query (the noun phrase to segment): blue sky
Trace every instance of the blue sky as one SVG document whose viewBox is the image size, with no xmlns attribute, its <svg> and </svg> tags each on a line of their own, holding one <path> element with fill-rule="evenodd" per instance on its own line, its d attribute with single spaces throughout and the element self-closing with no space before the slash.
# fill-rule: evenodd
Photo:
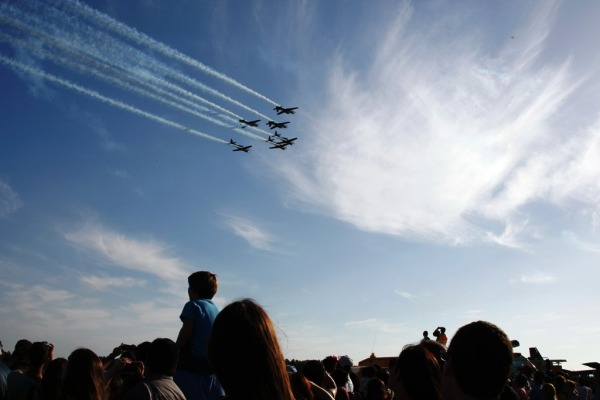
<svg viewBox="0 0 600 400">
<path fill-rule="evenodd" d="M 251 297 L 263 304 L 276 323 L 286 357 L 303 359 L 348 354 L 355 359 L 398 354 L 403 345 L 419 340 L 422 331 L 445 325 L 450 338 L 459 326 L 476 319 L 492 320 L 521 342 L 524 354 L 533 345 L 550 358 L 566 358 L 573 369 L 600 357 L 599 326 L 595 317 L 599 301 L 600 205 L 600 55 L 596 50 L 598 2 L 519 2 L 431 1 L 422 2 L 302 1 L 281 2 L 193 1 L 21 1 L 0 3 L 0 312 L 2 341 L 9 350 L 19 338 L 52 341 L 63 356 L 82 345 L 104 354 L 122 342 L 131 343 L 178 335 L 180 311 L 186 300 L 187 274 L 206 269 L 219 275 L 220 287 L 215 302 L 221 307 L 238 298 Z M 285 135 L 299 139 L 285 151 L 268 148 L 266 118 L 291 121 Z M 274 104 L 300 107 L 295 116 L 275 116 Z M 260 130 L 241 129 L 236 118 L 261 119 Z M 249 153 L 231 152 L 229 138 L 253 147 Z"/>
</svg>

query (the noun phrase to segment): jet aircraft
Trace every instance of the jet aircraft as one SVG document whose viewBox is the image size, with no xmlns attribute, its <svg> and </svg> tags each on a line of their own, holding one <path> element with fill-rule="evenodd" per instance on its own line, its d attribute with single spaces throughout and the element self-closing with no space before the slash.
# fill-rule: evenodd
<svg viewBox="0 0 600 400">
<path fill-rule="evenodd" d="M 245 125 L 241 127 L 243 128 L 247 127 L 245 126 L 258 127 L 258 122 L 260 122 L 260 118 L 259 120 L 248 121 L 244 119 L 239 119 L 239 122 L 245 124 Z"/>
<path fill-rule="evenodd" d="M 270 121 L 266 123 L 270 128 L 271 129 L 276 129 L 287 128 L 287 126 L 285 125 L 289 124 L 289 121 L 285 122 L 281 122 L 279 123 L 274 121 Z"/>
<path fill-rule="evenodd" d="M 232 139 L 230 139 L 229 145 L 230 145 L 236 148 L 232 150 L 235 151 L 242 151 L 247 153 L 252 146 L 253 145 L 243 146 L 238 144 Z"/>
<path fill-rule="evenodd" d="M 289 145 L 293 145 L 293 142 L 298 139 L 296 138 L 287 138 L 280 135 L 276 132 L 275 135 L 279 140 L 279 142 L 274 141 L 272 137 L 270 135 L 267 141 L 268 142 L 273 145 L 270 149 L 280 149 L 285 150 L 285 148 Z"/>
<path fill-rule="evenodd" d="M 287 145 L 292 145 L 293 143 L 293 141 L 297 140 L 297 137 L 292 138 L 288 138 L 281 135 L 276 131 L 274 135 L 274 136 L 280 140 L 279 144 L 280 143 L 284 143 Z"/>
<path fill-rule="evenodd" d="M 269 139 L 266 141 L 273 145 L 272 147 L 269 147 L 269 149 L 279 149 L 284 150 L 287 148 L 285 147 L 289 145 L 292 143 L 276 142 L 269 136 Z"/>
<path fill-rule="evenodd" d="M 293 111 L 299 108 L 297 107 L 295 107 L 285 108 L 281 106 L 277 106 L 273 109 L 277 112 L 277 115 L 286 114 L 295 114 L 295 111 Z"/>
</svg>

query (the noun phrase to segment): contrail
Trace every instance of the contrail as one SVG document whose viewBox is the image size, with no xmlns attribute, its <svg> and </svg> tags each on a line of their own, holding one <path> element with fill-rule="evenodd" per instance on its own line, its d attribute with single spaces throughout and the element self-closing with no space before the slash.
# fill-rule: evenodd
<svg viewBox="0 0 600 400">
<path fill-rule="evenodd" d="M 66 46 L 77 47 L 81 51 L 106 62 L 120 67 L 127 71 L 131 71 L 131 65 L 120 59 L 124 56 L 128 58 L 129 62 L 133 61 L 137 65 L 144 69 L 150 69 L 171 77 L 246 110 L 263 118 L 269 118 L 256 110 L 182 73 L 171 68 L 142 52 L 102 32 L 92 30 L 90 26 L 58 9 L 38 2 L 29 2 L 25 1 L 39 13 L 43 12 L 45 16 L 43 20 L 33 16 L 31 12 L 24 12 L 19 9 L 5 5 L 2 8 L 7 10 L 11 17 L 13 26 L 19 24 L 19 28 L 30 30 L 31 25 L 45 27 L 51 30 L 47 35 L 54 38 L 59 37 L 70 43 Z M 228 114 L 233 115 L 239 119 L 238 115 L 196 95 L 197 100 Z M 65 30 L 66 27 L 75 29 L 68 35 Z M 51 23 L 61 23 L 63 27 L 57 27 Z M 152 78 L 166 83 L 167 82 L 152 75 Z M 115 57 L 106 57 L 111 54 Z"/>
<path fill-rule="evenodd" d="M 276 106 L 279 104 L 229 77 L 166 45 L 157 41 L 142 33 L 86 5 L 82 4 L 76 0 L 67 0 L 66 3 L 71 9 L 83 16 L 106 28 L 114 31 L 129 39 L 167 56 L 175 59 L 190 66 L 194 67 L 203 72 L 230 84 Z"/>
<path fill-rule="evenodd" d="M 222 121 L 207 115 L 200 112 L 164 98 L 140 87 L 137 87 L 116 78 L 110 75 L 105 74 L 100 71 L 87 66 L 83 64 L 79 64 L 69 59 L 38 48 L 34 48 L 34 46 L 21 39 L 14 38 L 0 32 L 0 40 L 5 40 L 13 45 L 17 45 L 30 50 L 39 57 L 48 59 L 59 65 L 68 67 L 91 75 L 129 91 L 150 99 L 157 101 L 179 110 L 193 115 L 206 120 L 222 127 L 231 128 L 231 126 Z M 113 70 L 114 73 L 120 75 L 120 72 Z M 166 96 L 172 94 L 165 92 Z M 204 111 L 209 111 L 206 107 Z"/>
<path fill-rule="evenodd" d="M 67 44 L 58 35 L 54 36 L 33 27 L 41 25 L 25 15 L 7 16 L 0 13 L 0 20 L 39 38 L 46 44 L 57 48 L 65 52 L 68 58 L 59 56 L 53 51 L 46 51 L 23 39 L 19 39 L 0 33 L 0 37 L 6 38 L 11 43 L 28 49 L 40 57 L 49 59 L 59 65 L 68 67 L 91 75 L 129 91 L 163 103 L 175 108 L 229 129 L 233 128 L 236 132 L 257 140 L 264 141 L 264 137 L 253 134 L 246 130 L 235 129 L 239 118 L 236 114 L 166 81 L 149 74 L 143 76 L 156 83 L 160 84 L 199 101 L 205 102 L 217 109 L 235 117 L 235 119 L 225 115 L 220 116 L 235 125 L 232 126 L 194 109 L 210 113 L 211 110 L 179 96 L 151 85 L 128 70 L 126 66 L 101 60 L 92 53 L 88 52 L 89 47 L 78 46 L 74 40 Z M 119 79 L 115 76 L 132 81 L 146 89 L 134 86 Z M 193 108 L 186 107 L 162 97 L 159 95 L 166 96 Z M 25 24 L 19 20 L 12 18 L 22 17 L 30 24 Z M 97 69 L 105 69 L 110 75 L 103 73 Z M 258 132 L 268 135 L 268 132 L 258 130 Z M 75 60 L 79 60 L 78 64 Z"/>
<path fill-rule="evenodd" d="M 155 121 L 193 134 L 219 143 L 228 144 L 228 142 L 221 139 L 184 126 L 180 124 L 142 110 L 138 108 L 110 98 L 102 95 L 99 93 L 40 70 L 33 68 L 4 56 L 0 54 L 0 61 L 12 68 L 44 79 L 75 91 L 86 95 L 90 97 L 108 104 L 131 112 L 135 114 L 140 115 Z"/>
<path fill-rule="evenodd" d="M 156 92 L 187 104 L 192 107 L 207 112 L 211 112 L 207 108 L 198 105 L 186 99 L 183 99 L 172 93 L 162 90 L 136 78 L 132 75 L 128 75 L 119 69 L 101 62 L 93 57 L 86 54 L 80 54 L 76 49 L 66 46 L 61 42 L 43 32 L 34 29 L 0 14 L 0 21 L 6 21 L 14 26 L 25 30 L 29 33 L 47 40 L 46 43 L 65 51 L 69 57 L 62 57 L 50 50 L 44 50 L 27 40 L 0 33 L 0 39 L 29 50 L 39 57 L 48 59 L 60 66 L 64 66 L 91 75 L 129 91 L 162 103 L 174 108 L 191 114 L 225 128 L 232 129 L 236 132 L 256 140 L 265 141 L 265 138 L 227 124 L 222 121 L 164 98 L 145 89 L 137 87 L 115 77 L 118 76 L 125 79 L 132 80 L 138 84 Z M 95 64 L 96 68 L 107 69 L 111 75 L 106 74 L 88 65 L 89 63 Z M 229 122 L 237 123 L 236 119 L 224 116 Z M 77 59 L 82 62 L 77 64 Z"/>
</svg>

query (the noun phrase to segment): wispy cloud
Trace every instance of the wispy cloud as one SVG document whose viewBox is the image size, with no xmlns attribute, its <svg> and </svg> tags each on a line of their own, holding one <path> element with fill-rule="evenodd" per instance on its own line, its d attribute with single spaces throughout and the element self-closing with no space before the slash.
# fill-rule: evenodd
<svg viewBox="0 0 600 400">
<path fill-rule="evenodd" d="M 381 332 L 388 333 L 395 333 L 404 332 L 406 329 L 406 325 L 402 323 L 389 322 L 375 318 L 372 318 L 364 320 L 350 321 L 344 323 L 344 327 L 348 328 L 359 329 L 364 329 Z"/>
<path fill-rule="evenodd" d="M 237 216 L 225 216 L 225 224 L 232 229 L 233 233 L 247 241 L 251 246 L 257 249 L 271 251 L 275 250 L 275 238 L 256 223 L 249 218 Z"/>
<path fill-rule="evenodd" d="M 326 104 L 317 112 L 307 131 L 327 133 L 312 136 L 310 149 L 297 158 L 288 157 L 278 168 L 291 185 L 290 196 L 336 218 L 350 223 L 363 230 L 454 244 L 490 241 L 504 246 L 525 249 L 524 241 L 536 231 L 524 208 L 533 202 L 543 201 L 562 206 L 573 204 L 574 198 L 588 205 L 597 204 L 600 199 L 600 169 L 596 166 L 600 155 L 595 116 L 586 115 L 572 124 L 567 105 L 580 94 L 583 80 L 573 73 L 568 55 L 558 56 L 551 61 L 542 58 L 555 17 L 556 5 L 549 2 L 546 8 L 537 10 L 517 29 L 518 40 L 512 40 L 509 35 L 499 43 L 496 31 L 460 29 L 468 24 L 459 13 L 425 23 L 416 23 L 412 10 L 401 8 L 398 19 L 378 20 L 381 28 L 371 27 L 374 32 L 383 32 L 375 48 L 353 48 L 356 53 L 374 54 L 373 61 L 365 70 L 351 69 L 351 54 L 337 53 L 331 61 Z M 503 225 L 499 233 L 489 233 L 489 223 Z"/>
<path fill-rule="evenodd" d="M 406 291 L 394 290 L 395 293 L 405 299 L 410 301 L 414 302 L 418 300 L 418 296 Z"/>
<path fill-rule="evenodd" d="M 142 279 L 138 279 L 130 277 L 114 277 L 104 276 L 88 275 L 86 276 L 81 276 L 80 279 L 81 282 L 90 287 L 97 290 L 105 290 L 109 288 L 121 288 L 142 287 L 146 285 L 146 281 Z"/>
<path fill-rule="evenodd" d="M 538 285 L 550 284 L 556 282 L 556 277 L 547 273 L 543 273 L 539 272 L 531 275 L 525 275 L 520 277 L 519 280 L 520 283 Z"/>
<path fill-rule="evenodd" d="M 504 246 L 524 250 L 527 248 L 520 238 L 526 234 L 530 234 L 529 224 L 528 220 L 519 221 L 515 223 L 507 220 L 505 223 L 503 233 L 497 234 L 489 231 L 486 233 L 489 241 Z"/>
<path fill-rule="evenodd" d="M 130 177 L 129 173 L 128 172 L 123 170 L 112 169 L 111 168 L 110 173 L 117 177 L 121 179 L 126 179 Z"/>
<path fill-rule="evenodd" d="M 17 192 L 16 192 L 4 181 L 0 180 L 0 217 L 4 217 L 18 210 L 23 206 L 23 202 Z"/>
<path fill-rule="evenodd" d="M 600 253 L 600 244 L 596 243 L 592 243 L 581 239 L 579 237 L 575 232 L 569 231 L 564 231 L 560 234 L 564 240 L 579 249 L 582 250 L 594 253 Z"/>
<path fill-rule="evenodd" d="M 99 256 L 104 260 L 126 269 L 142 272 L 155 276 L 169 282 L 177 283 L 186 282 L 187 275 L 185 263 L 179 259 L 170 255 L 169 246 L 151 239 L 142 240 L 116 232 L 96 223 L 88 223 L 78 231 L 65 234 L 66 239 L 83 250 L 91 251 L 93 255 Z"/>
</svg>

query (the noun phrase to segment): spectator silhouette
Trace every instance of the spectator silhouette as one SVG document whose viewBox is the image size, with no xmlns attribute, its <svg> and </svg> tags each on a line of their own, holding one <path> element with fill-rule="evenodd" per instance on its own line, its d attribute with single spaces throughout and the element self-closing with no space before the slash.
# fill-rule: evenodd
<svg viewBox="0 0 600 400">
<path fill-rule="evenodd" d="M 1 340 L 0 342 L 0 400 L 5 400 L 7 392 L 7 377 L 11 370 L 9 366 L 8 366 L 10 355 L 9 353 L 4 352 Z"/>
<path fill-rule="evenodd" d="M 246 299 L 231 303 L 221 311 L 214 322 L 208 349 L 208 357 L 228 397 L 233 400 L 294 400 L 293 394 L 283 355 L 272 322 L 262 307 L 250 299 Z M 240 362 L 247 363 L 250 368 L 240 368 Z"/>
<path fill-rule="evenodd" d="M 178 357 L 178 350 L 177 346 L 172 340 L 164 338 L 158 338 L 152 342 L 147 350 L 147 353 L 145 366 L 146 378 L 131 389 L 124 396 L 125 400 L 186 400 L 183 393 L 173 380 L 173 376 L 177 365 Z"/>
<path fill-rule="evenodd" d="M 44 372 L 40 388 L 40 391 L 32 391 L 29 393 L 28 400 L 57 400 L 58 398 L 63 377 L 66 370 L 67 362 L 66 358 L 56 358 L 49 362 Z"/>
<path fill-rule="evenodd" d="M 397 400 L 441 400 L 441 369 L 437 358 L 428 348 L 428 343 L 436 343 L 431 341 L 414 345 L 410 345 L 405 347 L 400 354 L 396 362 L 390 375 L 390 386 L 395 392 Z"/>
<path fill-rule="evenodd" d="M 435 331 L 433 332 L 433 336 L 436 337 L 436 342 L 437 342 L 445 346 L 446 346 L 447 342 L 447 337 L 445 333 L 446 330 L 445 327 L 437 327 Z"/>
<path fill-rule="evenodd" d="M 339 357 L 338 364 L 339 367 L 348 373 L 349 379 L 346 385 L 346 388 L 349 394 L 350 395 L 354 394 L 358 395 L 360 386 L 360 380 L 358 376 L 352 371 L 353 361 L 349 356 L 345 355 Z"/>
<path fill-rule="evenodd" d="M 308 379 L 311 384 L 311 388 L 315 396 L 319 398 L 324 397 L 328 397 L 335 398 L 337 393 L 336 385 L 333 379 L 326 370 L 322 362 L 317 360 L 308 360 L 302 367 L 302 374 Z M 322 396 L 320 392 L 324 390 L 329 396 Z"/>
<path fill-rule="evenodd" d="M 28 396 L 32 397 L 36 396 L 39 397 L 39 394 L 30 394 L 30 391 L 39 391 L 42 380 L 43 372 L 44 367 L 52 360 L 53 354 L 53 346 L 45 342 L 34 342 L 29 348 L 27 352 L 27 366 L 24 371 L 16 370 L 11 372 L 7 378 L 7 400 L 27 400 Z"/>
<path fill-rule="evenodd" d="M 377 378 L 372 378 L 374 379 L 369 380 L 366 387 L 366 393 L 365 400 L 388 400 L 390 396 L 385 383 L 381 379 Z"/>
<path fill-rule="evenodd" d="M 68 358 L 66 370 L 59 396 L 59 400 L 107 400 L 107 392 L 103 374 L 103 369 L 101 360 L 92 350 L 85 348 L 80 348 L 73 351 Z"/>
<path fill-rule="evenodd" d="M 189 301 L 185 304 L 180 316 L 183 324 L 178 335 L 176 343 L 180 351 L 180 356 L 174 379 L 176 383 L 181 389 L 187 400 L 206 400 L 217 399 L 223 395 L 223 391 L 208 362 L 206 350 L 214 321 L 219 311 L 212 299 L 218 290 L 218 281 L 216 275 L 207 271 L 198 271 L 188 277 L 188 291 Z"/>
<path fill-rule="evenodd" d="M 483 321 L 477 321 L 461 327 L 453 337 L 448 349 L 447 358 L 443 373 L 442 395 L 445 400 L 471 400 L 475 399 L 484 400 L 497 399 L 504 388 L 510 373 L 513 357 L 511 343 L 505 333 L 496 325 Z"/>
</svg>

